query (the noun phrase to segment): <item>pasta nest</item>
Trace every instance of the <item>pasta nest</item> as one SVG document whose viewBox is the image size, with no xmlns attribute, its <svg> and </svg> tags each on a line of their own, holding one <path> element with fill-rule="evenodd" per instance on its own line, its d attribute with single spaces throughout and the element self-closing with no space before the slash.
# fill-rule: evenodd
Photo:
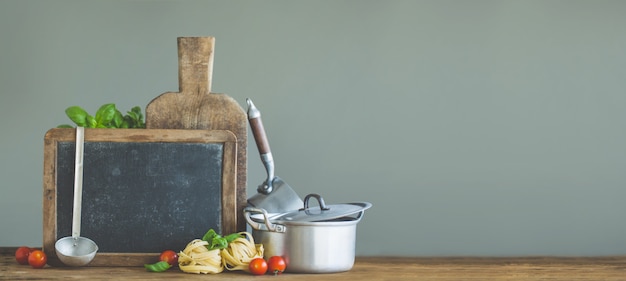
<svg viewBox="0 0 626 281">
<path fill-rule="evenodd" d="M 179 267 L 183 272 L 201 274 L 214 274 L 222 272 L 225 268 L 230 271 L 239 270 L 249 271 L 248 267 L 251 260 L 263 257 L 264 249 L 262 244 L 255 244 L 254 240 L 251 234 L 247 232 L 240 232 L 241 237 L 237 238 L 229 243 L 227 247 L 223 249 L 218 249 L 208 250 L 209 242 L 198 239 L 195 239 L 187 244 L 184 250 L 179 253 Z"/>
</svg>

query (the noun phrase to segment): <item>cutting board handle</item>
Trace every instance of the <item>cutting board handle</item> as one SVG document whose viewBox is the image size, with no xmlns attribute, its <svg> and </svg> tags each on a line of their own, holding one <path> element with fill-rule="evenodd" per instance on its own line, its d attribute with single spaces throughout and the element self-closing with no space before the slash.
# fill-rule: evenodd
<svg viewBox="0 0 626 281">
<path fill-rule="evenodd" d="M 179 92 L 182 94 L 199 94 L 210 93 L 211 89 L 211 82 L 213 67 L 215 37 L 177 37 L 178 46 L 179 80 Z"/>
</svg>

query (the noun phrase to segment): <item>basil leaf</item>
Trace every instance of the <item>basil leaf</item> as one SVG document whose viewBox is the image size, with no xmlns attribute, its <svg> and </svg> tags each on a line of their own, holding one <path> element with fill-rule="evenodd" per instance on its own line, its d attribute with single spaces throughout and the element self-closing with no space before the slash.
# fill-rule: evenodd
<svg viewBox="0 0 626 281">
<path fill-rule="evenodd" d="M 131 109 L 131 110 L 135 115 L 136 116 L 135 119 L 138 123 L 139 124 L 143 123 L 143 115 L 140 107 L 138 106 L 136 106 Z"/>
<path fill-rule="evenodd" d="M 144 267 L 148 270 L 146 271 L 155 272 L 163 272 L 169 269 L 171 266 L 168 262 L 164 261 L 159 261 L 159 262 L 152 264 L 144 264 Z"/>
<path fill-rule="evenodd" d="M 233 233 L 233 234 L 228 235 L 225 237 L 224 237 L 228 243 L 229 243 L 235 240 L 235 239 L 243 237 L 241 234 L 237 233 Z"/>
<path fill-rule="evenodd" d="M 202 239 L 204 241 L 211 242 L 211 241 L 214 237 L 218 235 L 213 229 L 211 229 L 205 233 L 205 234 Z"/>
<path fill-rule="evenodd" d="M 96 128 L 97 124 L 96 120 L 93 116 L 89 115 L 87 115 L 86 120 L 85 128 Z"/>
<path fill-rule="evenodd" d="M 212 229 L 211 229 L 203 236 L 202 240 L 209 242 L 209 245 L 207 245 L 208 250 L 219 249 L 223 249 L 227 247 L 229 242 L 228 243 L 227 239 L 218 234 Z"/>
<path fill-rule="evenodd" d="M 68 117 L 79 126 L 86 127 L 87 122 L 86 119 L 87 115 L 88 117 L 88 113 L 82 108 L 78 106 L 71 106 L 66 109 L 65 112 Z"/>
<path fill-rule="evenodd" d="M 118 110 L 116 110 L 115 113 L 114 118 L 113 116 L 112 124 L 114 128 L 121 128 L 124 122 L 124 119 L 122 113 Z"/>
<path fill-rule="evenodd" d="M 134 125 L 134 121 L 129 115 L 125 115 L 124 118 L 124 123 L 126 127 L 124 128 L 132 128 L 136 127 Z"/>
<path fill-rule="evenodd" d="M 104 128 L 108 127 L 111 122 L 112 122 L 115 116 L 116 112 L 115 104 L 110 103 L 112 104 L 106 104 L 100 107 L 96 113 L 95 120 L 96 118 L 97 126 L 95 127 Z"/>
<path fill-rule="evenodd" d="M 77 126 L 81 126 L 87 128 L 146 128 L 145 123 L 141 107 L 137 106 L 134 107 L 124 115 L 116 108 L 115 104 L 111 103 L 109 104 L 105 104 L 99 108 L 94 117 L 90 115 L 82 108 L 78 106 L 72 106 L 66 109 L 66 114 Z M 64 124 L 57 126 L 60 128 L 73 128 L 73 125 Z"/>
<path fill-rule="evenodd" d="M 128 123 L 130 128 L 145 128 L 145 124 L 143 120 L 143 117 L 140 106 L 136 106 L 131 109 L 131 111 L 128 111 L 126 116 L 125 117 Z"/>
</svg>

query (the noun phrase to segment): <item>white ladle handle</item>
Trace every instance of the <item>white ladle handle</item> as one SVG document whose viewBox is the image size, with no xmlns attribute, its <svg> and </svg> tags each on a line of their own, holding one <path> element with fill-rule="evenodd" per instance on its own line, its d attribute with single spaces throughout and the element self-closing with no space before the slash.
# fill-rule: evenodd
<svg viewBox="0 0 626 281">
<path fill-rule="evenodd" d="M 82 196 L 83 174 L 83 164 L 84 142 L 84 127 L 76 127 L 76 148 L 75 165 L 74 188 L 73 214 L 72 225 L 72 237 L 77 238 L 80 236 L 81 228 L 81 210 Z"/>
</svg>

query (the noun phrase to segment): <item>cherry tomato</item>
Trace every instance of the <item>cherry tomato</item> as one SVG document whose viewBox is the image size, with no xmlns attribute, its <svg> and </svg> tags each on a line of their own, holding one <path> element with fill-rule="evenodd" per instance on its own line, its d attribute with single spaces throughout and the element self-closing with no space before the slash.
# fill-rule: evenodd
<svg viewBox="0 0 626 281">
<path fill-rule="evenodd" d="M 172 266 L 177 266 L 178 264 L 178 254 L 172 250 L 164 250 L 160 255 L 160 261 L 164 261 L 168 263 Z"/>
<path fill-rule="evenodd" d="M 276 275 L 281 273 L 285 271 L 286 265 L 285 260 L 280 256 L 273 256 L 268 259 L 268 268 L 270 273 L 274 273 Z"/>
<path fill-rule="evenodd" d="M 266 273 L 267 272 L 268 266 L 267 262 L 262 258 L 256 258 L 252 260 L 251 260 L 249 264 L 249 269 L 252 274 L 257 275 L 262 275 Z"/>
<path fill-rule="evenodd" d="M 28 264 L 28 260 L 29 254 L 34 250 L 28 247 L 22 246 L 17 249 L 15 253 L 15 258 L 18 263 L 22 265 L 26 265 Z"/>
<path fill-rule="evenodd" d="M 47 261 L 47 257 L 45 253 L 43 251 L 39 250 L 33 250 L 29 255 L 28 259 L 28 263 L 34 268 L 42 268 L 46 265 Z"/>
</svg>

